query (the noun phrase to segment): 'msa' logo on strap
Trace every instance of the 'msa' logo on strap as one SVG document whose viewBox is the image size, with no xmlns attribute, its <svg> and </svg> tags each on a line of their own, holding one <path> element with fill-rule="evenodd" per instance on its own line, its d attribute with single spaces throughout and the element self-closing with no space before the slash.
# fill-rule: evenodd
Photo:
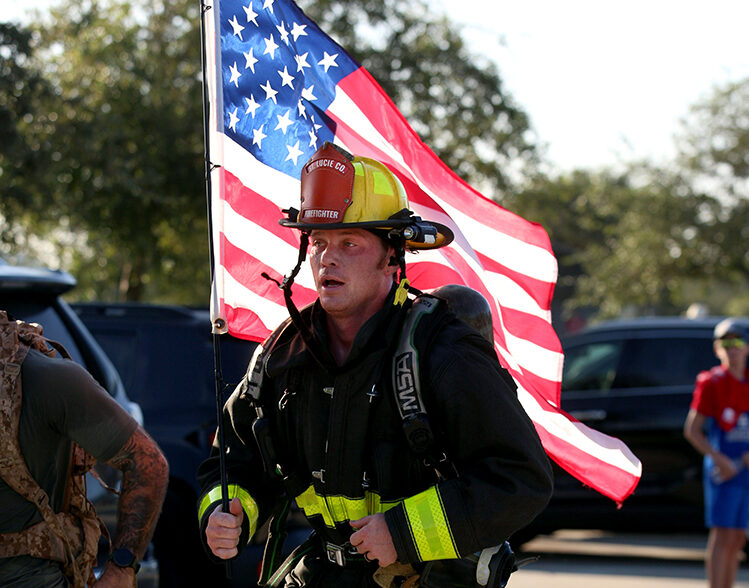
<svg viewBox="0 0 749 588">
<path fill-rule="evenodd" d="M 406 352 L 397 356 L 395 360 L 395 385 L 400 411 L 404 415 L 420 411 L 419 401 L 417 397 L 414 368 L 413 356 L 413 352 Z"/>
</svg>

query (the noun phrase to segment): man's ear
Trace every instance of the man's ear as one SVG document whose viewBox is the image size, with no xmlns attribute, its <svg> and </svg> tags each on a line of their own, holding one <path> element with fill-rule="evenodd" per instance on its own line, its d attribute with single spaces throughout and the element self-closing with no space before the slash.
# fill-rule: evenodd
<svg viewBox="0 0 749 588">
<path fill-rule="evenodd" d="M 388 260 L 386 264 L 384 268 L 392 271 L 388 272 L 392 275 L 396 275 L 399 267 L 398 261 L 393 247 L 388 245 L 385 257 Z"/>
</svg>

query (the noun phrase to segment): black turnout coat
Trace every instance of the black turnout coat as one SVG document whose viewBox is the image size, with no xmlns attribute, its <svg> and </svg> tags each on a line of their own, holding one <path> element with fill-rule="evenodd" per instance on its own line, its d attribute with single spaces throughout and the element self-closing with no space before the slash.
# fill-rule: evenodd
<svg viewBox="0 0 749 588">
<path fill-rule="evenodd" d="M 246 381 L 239 385 L 224 407 L 226 467 L 231 494 L 242 496 L 246 522 L 241 544 L 268 518 L 280 494 L 285 492 L 294 499 L 322 540 L 345 545 L 352 531 L 348 521 L 383 511 L 400 561 L 415 564 L 428 560 L 458 558 L 500 543 L 532 520 L 547 505 L 552 489 L 551 467 L 533 425 L 518 400 L 514 381 L 499 363 L 493 347 L 473 329 L 454 317 L 441 302 L 438 311 L 423 318 L 413 339 L 418 355 L 421 392 L 435 439 L 432 453 L 446 453 L 458 475 L 441 478 L 407 443 L 393 387 L 393 356 L 407 310 L 392 303 L 392 294 L 381 310 L 363 324 L 343 365 L 337 366 L 328 351 L 324 312 L 318 301 L 300 312 L 313 334 L 306 341 L 289 320 L 269 340 L 275 339 L 264 359 L 260 401 L 272 438 L 278 468 L 265 467 L 251 428 L 257 413 Z M 203 531 L 210 513 L 220 503 L 218 450 L 214 445 L 211 455 L 199 468 L 199 480 L 203 493 L 199 507 Z"/>
</svg>

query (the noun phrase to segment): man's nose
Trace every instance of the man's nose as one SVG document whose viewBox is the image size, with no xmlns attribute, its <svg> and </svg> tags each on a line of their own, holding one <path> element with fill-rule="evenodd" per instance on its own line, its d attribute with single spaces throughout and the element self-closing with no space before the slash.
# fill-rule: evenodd
<svg viewBox="0 0 749 588">
<path fill-rule="evenodd" d="M 335 246 L 329 245 L 325 247 L 320 256 L 320 261 L 321 265 L 326 266 L 336 265 L 338 258 L 338 253 Z"/>
</svg>

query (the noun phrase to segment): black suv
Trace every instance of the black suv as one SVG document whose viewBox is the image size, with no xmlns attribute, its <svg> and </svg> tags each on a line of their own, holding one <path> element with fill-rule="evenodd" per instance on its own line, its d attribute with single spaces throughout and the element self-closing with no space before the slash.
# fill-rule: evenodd
<svg viewBox="0 0 749 588">
<path fill-rule="evenodd" d="M 170 478 L 167 495 L 153 540 L 162 588 L 169 586 L 220 586 L 225 569 L 210 562 L 203 552 L 197 525 L 197 497 L 199 493 L 196 477 L 197 467 L 208 455 L 216 428 L 216 392 L 213 343 L 209 311 L 179 306 L 140 304 L 81 303 L 72 306 L 114 362 L 131 397 L 139 402 L 143 409 L 145 428 L 161 447 L 169 462 Z M 219 338 L 223 379 L 225 383 L 224 395 L 228 395 L 244 374 L 255 347 L 254 343 L 223 335 Z M 262 545 L 257 545 L 252 549 L 247 549 L 233 566 L 235 580 L 248 587 L 262 555 Z"/>
<path fill-rule="evenodd" d="M 712 339 L 714 327 L 723 317 L 696 319 L 655 317 L 607 322 L 585 330 L 562 341 L 565 354 L 561 399 L 562 409 L 595 429 L 623 440 L 642 462 L 642 479 L 634 492 L 618 510 L 613 501 L 586 487 L 556 466 L 555 490 L 549 506 L 531 526 L 518 534 L 517 544 L 539 532 L 548 532 L 562 528 L 587 528 L 629 531 L 681 532 L 703 530 L 702 457 L 683 437 L 682 430 L 691 400 L 697 374 L 719 363 L 713 352 Z M 749 328 L 749 318 L 740 319 Z"/>
</svg>

